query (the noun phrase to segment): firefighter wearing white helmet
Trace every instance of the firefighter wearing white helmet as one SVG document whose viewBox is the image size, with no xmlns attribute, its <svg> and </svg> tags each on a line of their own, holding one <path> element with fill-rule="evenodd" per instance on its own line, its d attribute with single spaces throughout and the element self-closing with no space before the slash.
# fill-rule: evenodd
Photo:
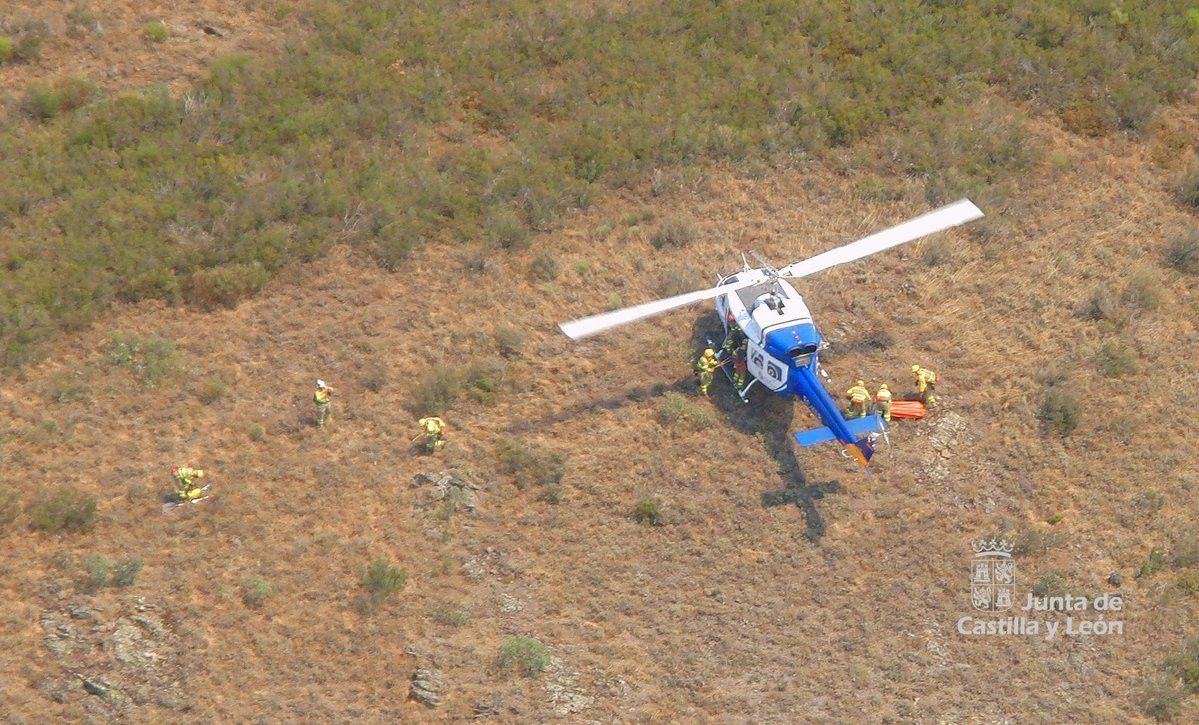
<svg viewBox="0 0 1199 725">
<path fill-rule="evenodd" d="M 319 379 L 316 382 L 316 389 L 313 396 L 313 400 L 316 407 L 316 423 L 319 428 L 325 428 L 331 413 L 331 395 L 334 391 L 323 380 Z"/>
</svg>

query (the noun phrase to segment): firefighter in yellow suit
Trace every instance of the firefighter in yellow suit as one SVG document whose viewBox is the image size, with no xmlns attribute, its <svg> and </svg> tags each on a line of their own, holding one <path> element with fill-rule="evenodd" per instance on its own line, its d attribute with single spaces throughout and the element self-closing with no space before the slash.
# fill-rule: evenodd
<svg viewBox="0 0 1199 725">
<path fill-rule="evenodd" d="M 870 394 L 863 380 L 857 380 L 855 385 L 846 391 L 846 396 L 850 403 L 847 417 L 852 418 L 859 418 L 867 416 L 867 405 L 870 398 Z"/>
<path fill-rule="evenodd" d="M 714 371 L 720 366 L 715 357 L 715 351 L 711 348 L 706 348 L 696 364 L 696 369 L 699 379 L 699 388 L 701 393 L 707 397 L 709 388 L 713 380 Z"/>
<path fill-rule="evenodd" d="M 440 417 L 434 416 L 419 419 L 418 424 L 424 432 L 425 436 L 425 446 L 428 451 L 432 452 L 441 448 L 445 442 L 445 437 L 444 432 L 446 425 L 444 421 Z"/>
<path fill-rule="evenodd" d="M 184 466 L 172 467 L 171 472 L 177 487 L 177 491 L 180 501 L 191 501 L 200 497 L 203 492 L 203 488 L 197 481 L 205 477 L 205 471 Z"/>
<path fill-rule="evenodd" d="M 936 398 L 934 394 L 935 385 L 937 381 L 937 377 L 936 373 L 930 370 L 923 368 L 917 364 L 913 364 L 911 370 L 915 377 L 920 400 L 924 403 L 926 407 L 933 407 L 936 403 Z"/>
<path fill-rule="evenodd" d="M 875 403 L 875 410 L 882 416 L 884 421 L 891 422 L 891 412 L 892 394 L 889 389 L 887 384 L 883 383 L 879 387 L 874 399 Z"/>
</svg>

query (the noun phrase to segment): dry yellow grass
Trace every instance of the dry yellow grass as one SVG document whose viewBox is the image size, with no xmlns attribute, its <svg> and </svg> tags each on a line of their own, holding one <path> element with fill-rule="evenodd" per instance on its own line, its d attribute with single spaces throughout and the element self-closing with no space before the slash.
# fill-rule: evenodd
<svg viewBox="0 0 1199 725">
<path fill-rule="evenodd" d="M 0 392 L 3 482 L 28 497 L 66 482 L 101 499 L 99 523 L 90 534 L 31 534 L 23 516 L 4 535 L 0 565 L 0 705 L 15 722 L 124 716 L 136 720 L 327 720 L 464 719 L 485 708 L 512 722 L 567 716 L 612 720 L 1128 721 L 1143 718 L 1135 694 L 1144 676 L 1194 632 L 1196 600 L 1171 588 L 1171 574 L 1133 579 L 1148 552 L 1197 527 L 1193 455 L 1199 280 L 1166 272 L 1155 260 L 1172 231 L 1194 222 L 1173 204 L 1158 142 L 1082 141 L 1044 128 L 1064 162 L 1040 164 L 1004 209 L 989 209 L 994 236 L 959 230 L 942 237 L 950 261 L 930 268 L 919 245 L 806 280 L 800 286 L 833 347 L 826 365 L 837 383 L 856 377 L 903 384 L 915 359 L 943 374 L 943 408 L 923 423 L 896 425 L 890 449 L 864 474 L 827 449 L 795 450 L 788 434 L 813 424 L 806 410 L 780 401 L 746 409 L 718 384 L 715 428 L 700 432 L 663 429 L 656 412 L 666 390 L 688 390 L 693 337 L 711 314 L 697 307 L 577 345 L 560 336 L 553 323 L 606 308 L 613 293 L 629 304 L 656 296 L 655 273 L 697 263 L 710 275 L 736 267 L 744 247 L 785 263 L 923 212 L 923 198 L 871 204 L 853 196 L 855 180 L 815 166 L 752 180 L 717 170 L 683 194 L 610 196 L 522 253 L 491 255 L 483 274 L 464 270 L 473 249 L 431 245 L 391 275 L 340 249 L 320 268 L 297 269 L 234 310 L 205 314 L 151 304 L 117 309 L 92 331 L 61 341 L 53 358 L 9 380 Z M 1043 530 L 1054 513 L 1068 542 L 1019 560 L 1021 591 L 1051 571 L 1082 593 L 1106 592 L 1108 572 L 1122 571 L 1129 602 L 1123 638 L 966 639 L 953 626 L 970 609 L 966 577 L 970 539 L 1000 531 Z M 405 401 L 426 371 L 498 354 L 493 333 L 511 325 L 527 331 L 524 355 L 509 365 L 510 387 L 492 407 L 465 399 L 446 413 L 452 443 L 434 459 L 419 454 Z M 42 618 L 76 604 L 98 610 L 99 630 L 135 613 L 140 601 L 165 622 L 158 662 L 121 666 L 109 650 L 51 654 Z M 561 503 L 545 502 L 501 475 L 493 450 L 506 434 L 569 456 Z M 105 361 L 106 343 L 114 332 L 171 338 L 186 356 L 180 376 L 151 391 Z M 1076 314 L 1096 286 L 1122 289 L 1131 266 L 1153 269 L 1165 290 L 1159 309 L 1136 311 L 1117 333 Z M 142 557 L 145 567 L 133 588 L 78 595 L 53 563 L 61 552 Z M 1045 437 L 1037 420 L 1039 368 L 1064 364 L 1086 406 L 1082 424 L 1071 438 Z M 444 514 L 412 477 L 456 464 L 482 486 L 478 511 Z M 540 679 L 501 678 L 492 667 L 502 640 L 517 634 L 548 643 L 555 661 Z M 184 462 L 209 471 L 213 498 L 167 515 L 159 507 L 170 466 Z M 408 587 L 367 615 L 355 609 L 366 566 L 382 556 L 408 569 Z M 649 204 L 657 218 L 693 218 L 699 237 L 685 250 L 654 251 L 648 240 L 656 221 L 630 228 L 619 219 Z M 1103 377 L 1091 362 L 1094 348 L 1116 335 L 1137 350 L 1144 373 L 1128 380 Z M 409 677 L 418 666 L 443 672 L 445 703 L 434 712 L 406 699 Z M 310 384 L 319 376 L 339 390 L 330 430 L 310 426 Z M 527 272 L 536 255 L 548 252 L 561 262 L 561 277 L 546 289 Z M 76 673 L 136 694 L 131 700 L 108 701 L 79 689 Z M 275 591 L 259 611 L 242 604 L 243 580 L 262 576 Z M 646 496 L 660 500 L 664 526 L 637 525 L 631 511 Z M 944 456 L 931 445 L 954 415 L 967 423 Z M 194 392 L 208 378 L 224 381 L 225 395 L 205 405 Z M 386 364 L 391 382 L 375 393 L 363 379 L 375 362 Z M 886 351 L 854 345 L 880 329 L 896 340 Z M 66 373 L 78 388 L 64 403 L 46 392 Z M 447 607 L 470 613 L 470 623 L 456 628 L 435 616 Z M 1160 510 L 1136 503 L 1145 490 L 1162 494 Z M 1194 129 L 1193 108 L 1170 121 Z M 1183 718 L 1199 718 L 1193 699 Z"/>
</svg>

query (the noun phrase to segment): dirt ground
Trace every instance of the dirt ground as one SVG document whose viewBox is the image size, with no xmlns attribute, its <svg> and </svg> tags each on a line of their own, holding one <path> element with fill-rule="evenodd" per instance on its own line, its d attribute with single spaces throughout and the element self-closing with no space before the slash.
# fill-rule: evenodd
<svg viewBox="0 0 1199 725">
<path fill-rule="evenodd" d="M 29 500 L 63 483 L 99 497 L 98 524 L 85 534 L 34 534 L 24 513 L 0 537 L 0 709 L 8 720 L 257 721 L 542 720 L 709 721 L 1129 722 L 1142 720 L 1140 688 L 1195 632 L 1197 597 L 1178 587 L 1179 569 L 1134 577 L 1154 547 L 1167 549 L 1197 530 L 1196 433 L 1185 417 L 1199 405 L 1199 280 L 1159 264 L 1167 240 L 1196 222 L 1174 203 L 1171 186 L 1199 130 L 1199 108 L 1173 109 L 1149 139 L 1082 140 L 1042 127 L 1054 150 L 980 229 L 953 232 L 798 283 L 831 346 L 825 361 L 836 391 L 860 377 L 906 389 L 913 360 L 942 373 L 942 406 L 924 421 L 895 425 L 889 448 L 864 472 L 829 447 L 798 450 L 788 436 L 816 424 L 802 406 L 761 396 L 747 407 L 719 380 L 709 402 L 695 396 L 689 365 L 713 313 L 700 305 L 578 344 L 559 334 L 555 322 L 657 297 L 673 279 L 704 285 L 752 248 L 783 265 L 928 210 L 914 185 L 898 201 L 872 202 L 855 193 L 863 180 L 833 162 L 799 169 L 685 174 L 600 200 L 522 252 L 497 254 L 469 246 L 429 245 L 393 274 L 339 247 L 326 264 L 294 270 L 236 309 L 210 314 L 152 304 L 122 307 L 0 387 L 2 483 Z M 1121 591 L 1123 636 L 966 637 L 956 623 L 971 612 L 969 575 L 973 539 L 1031 533 L 1042 543 L 1017 561 L 1018 595 L 1056 573 L 1075 594 Z M 428 370 L 499 357 L 497 329 L 519 327 L 527 337 L 492 405 L 465 398 L 445 412 L 451 443 L 434 457 L 414 446 L 415 416 L 405 406 Z M 113 334 L 168 337 L 184 355 L 177 374 L 150 389 L 107 358 Z M 560 501 L 515 485 L 494 452 L 504 436 L 567 456 Z M 166 79 L 172 62 L 202 68 L 201 43 L 230 43 L 269 6 L 220 4 L 210 6 L 234 32 L 226 39 L 184 35 L 196 48 L 117 70 L 116 82 Z M 1081 425 L 1070 438 L 1047 434 L 1037 417 L 1041 370 L 1069 369 L 1069 385 L 1086 403 Z M 1117 330 L 1079 314 L 1096 289 L 1124 290 L 1138 269 L 1162 285 L 1159 307 L 1130 306 Z M 551 665 L 538 679 L 501 674 L 495 660 L 508 636 L 534 636 L 550 647 Z M 134 586 L 89 592 L 80 583 L 84 555 L 145 562 Z M 361 607 L 365 567 L 382 556 L 407 569 L 407 588 L 368 612 Z M 172 464 L 206 468 L 212 496 L 198 505 L 162 512 Z M 416 475 L 452 469 L 478 487 L 475 510 L 446 507 Z M 664 422 L 659 410 L 670 390 L 713 412 L 714 425 L 698 431 Z M 693 219 L 698 239 L 681 250 L 654 250 L 647 238 L 664 218 Z M 1114 339 L 1135 350 L 1138 371 L 1113 379 L 1096 370 L 1095 351 Z M 312 426 L 311 384 L 320 376 L 337 390 L 330 429 Z M 124 24 L 103 39 L 131 43 L 146 12 L 96 2 Z M 431 708 L 408 696 L 415 671 L 434 672 L 441 703 Z M 194 29 L 207 4 L 163 4 L 170 26 Z M 244 581 L 259 576 L 274 589 L 260 610 L 243 602 Z M 631 512 L 645 498 L 660 502 L 662 526 L 637 524 Z M 559 262 L 554 282 L 536 280 L 529 267 L 544 252 Z M 1199 699 L 1188 699 L 1181 720 L 1199 721 Z"/>
</svg>

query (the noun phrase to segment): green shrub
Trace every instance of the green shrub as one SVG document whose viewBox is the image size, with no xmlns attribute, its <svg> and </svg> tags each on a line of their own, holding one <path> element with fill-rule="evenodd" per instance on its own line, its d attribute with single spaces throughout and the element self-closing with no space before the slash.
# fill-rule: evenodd
<svg viewBox="0 0 1199 725">
<path fill-rule="evenodd" d="M 1118 341 L 1109 341 L 1100 347 L 1095 355 L 1095 363 L 1100 372 L 1107 377 L 1117 378 L 1136 370 L 1136 354 Z"/>
<path fill-rule="evenodd" d="M 16 491 L 6 486 L 0 485 L 0 531 L 8 528 L 16 519 L 19 514 L 20 508 L 20 494 Z"/>
<path fill-rule="evenodd" d="M 658 276 L 655 287 L 657 293 L 663 297 L 668 297 L 683 294 L 705 286 L 702 271 L 695 266 L 689 264 L 681 267 L 672 267 L 664 271 Z"/>
<path fill-rule="evenodd" d="M 160 384 L 176 371 L 181 362 L 181 356 L 176 352 L 173 342 L 161 337 L 142 338 L 137 336 L 114 333 L 108 352 L 108 359 L 114 365 L 128 369 L 143 383 L 151 387 Z"/>
<path fill-rule="evenodd" d="M 462 372 L 454 368 L 434 367 L 420 382 L 404 404 L 412 413 L 422 416 L 442 414 L 456 402 L 462 393 L 465 383 L 465 377 Z"/>
<path fill-rule="evenodd" d="M 447 607 L 439 607 L 433 611 L 433 619 L 437 622 L 441 624 L 458 628 L 465 626 L 470 623 L 471 619 L 470 613 L 464 610 Z"/>
<path fill-rule="evenodd" d="M 48 532 L 71 531 L 85 531 L 93 525 L 97 509 L 97 503 L 95 498 L 66 487 L 60 487 L 46 494 L 30 504 L 28 510 L 31 520 L 30 527 L 35 530 Z"/>
<path fill-rule="evenodd" d="M 206 309 L 221 307 L 232 307 L 238 302 L 255 293 L 270 279 L 270 274 L 259 261 L 246 264 L 232 264 L 203 269 L 198 269 L 191 274 L 185 295 L 188 301 Z"/>
<path fill-rule="evenodd" d="M 1163 294 L 1163 289 L 1156 276 L 1149 268 L 1139 268 L 1130 275 L 1124 296 L 1125 300 L 1132 306 L 1145 310 L 1153 310 L 1160 306 Z"/>
<path fill-rule="evenodd" d="M 504 674 L 518 673 L 526 677 L 538 677 L 550 663 L 549 651 L 545 645 L 537 639 L 528 637 L 509 637 L 502 643 L 497 662 L 498 669 Z"/>
<path fill-rule="evenodd" d="M 155 43 L 161 43 L 166 41 L 170 36 L 170 31 L 164 22 L 160 20 L 155 20 L 143 26 L 141 30 L 142 35 L 145 39 Z"/>
<path fill-rule="evenodd" d="M 1188 595 L 1192 595 L 1199 594 L 1199 571 L 1183 571 L 1178 577 L 1176 581 L 1176 586 L 1179 590 Z"/>
<path fill-rule="evenodd" d="M 13 51 L 13 57 L 23 62 L 30 63 L 37 61 L 41 58 L 42 43 L 49 34 L 48 26 L 44 22 L 36 21 L 27 25 L 19 37 Z"/>
<path fill-rule="evenodd" d="M 108 560 L 98 555 L 86 555 L 81 561 L 84 571 L 76 583 L 76 588 L 80 591 L 86 593 L 94 593 L 100 590 L 107 582 L 112 566 Z"/>
<path fill-rule="evenodd" d="M 34 118 L 41 120 L 46 120 L 56 117 L 61 109 L 62 103 L 59 93 L 50 85 L 41 82 L 31 84 L 26 92 L 25 111 Z"/>
<path fill-rule="evenodd" d="M 1116 327 L 1122 326 L 1128 319 L 1123 305 L 1119 297 L 1110 289 L 1106 287 L 1099 287 L 1094 290 L 1083 309 L 1083 317 L 1091 321 L 1108 323 Z"/>
<path fill-rule="evenodd" d="M 524 490 L 532 486 L 546 486 L 559 484 L 564 476 L 566 456 L 562 453 L 536 450 L 524 447 L 519 440 L 508 437 L 500 438 L 497 448 L 497 454 L 502 471 L 514 477 L 518 489 Z"/>
<path fill-rule="evenodd" d="M 251 424 L 245 427 L 246 433 L 252 441 L 259 442 L 265 440 L 266 436 L 265 428 L 260 424 Z"/>
<path fill-rule="evenodd" d="M 1170 565 L 1173 567 L 1191 567 L 1199 564 L 1199 539 L 1192 535 L 1187 535 L 1175 542 L 1170 548 Z"/>
<path fill-rule="evenodd" d="M 1142 710 L 1147 715 L 1158 721 L 1167 721 L 1178 717 L 1182 712 L 1182 704 L 1187 696 L 1187 690 L 1173 677 L 1159 676 L 1151 679 L 1142 687 L 1139 697 Z"/>
<path fill-rule="evenodd" d="M 1159 571 L 1166 565 L 1167 561 L 1165 552 L 1155 547 L 1150 552 L 1146 560 L 1139 569 L 1136 575 L 1138 578 L 1149 577 L 1155 574 Z"/>
<path fill-rule="evenodd" d="M 653 499 L 646 498 L 641 500 L 635 505 L 632 516 L 636 522 L 655 526 L 660 526 L 663 522 L 659 502 Z"/>
<path fill-rule="evenodd" d="M 1199 272 L 1199 227 L 1185 234 L 1174 239 L 1168 246 L 1166 250 L 1164 260 L 1167 265 L 1179 271 L 1188 273 Z"/>
<path fill-rule="evenodd" d="M 658 409 L 659 417 L 663 424 L 671 427 L 684 426 L 691 430 L 696 431 L 704 430 L 711 427 L 715 422 L 713 414 L 708 407 L 693 403 L 688 397 L 672 391 L 665 394 L 664 399 Z"/>
<path fill-rule="evenodd" d="M 1150 489 L 1139 492 L 1133 496 L 1132 502 L 1134 506 L 1150 514 L 1154 514 L 1158 512 L 1164 504 L 1165 500 L 1165 496 L 1159 491 Z"/>
<path fill-rule="evenodd" d="M 379 601 L 405 588 L 407 575 L 403 568 L 392 566 L 388 560 L 384 558 L 375 559 L 369 566 L 364 579 L 364 585 L 373 600 Z"/>
<path fill-rule="evenodd" d="M 652 246 L 656 249 L 679 248 L 687 245 L 695 240 L 696 232 L 694 225 L 687 221 L 674 219 L 665 222 L 651 235 L 650 240 Z"/>
<path fill-rule="evenodd" d="M 1030 529 L 1011 537 L 1001 536 L 995 538 L 1009 540 L 1013 545 L 1013 555 L 1017 557 L 1024 557 L 1042 553 L 1050 549 L 1061 545 L 1067 541 L 1069 537 L 1067 533 L 1063 532 L 1038 529 Z"/>
<path fill-rule="evenodd" d="M 576 263 L 575 268 L 576 273 L 580 275 L 585 275 L 591 270 L 592 266 L 589 261 L 583 260 Z"/>
<path fill-rule="evenodd" d="M 936 237 L 926 242 L 922 245 L 921 254 L 922 260 L 925 265 L 931 267 L 939 266 L 952 260 L 952 247 L 948 241 L 940 237 Z"/>
<path fill-rule="evenodd" d="M 505 377 L 507 366 L 503 361 L 496 359 L 485 359 L 470 365 L 466 370 L 465 383 L 471 398 L 483 404 L 490 405 L 498 402 Z"/>
<path fill-rule="evenodd" d="M 1035 596 L 1042 597 L 1060 596 L 1068 593 L 1065 578 L 1056 573 L 1049 573 L 1042 577 L 1032 586 L 1031 591 Z"/>
<path fill-rule="evenodd" d="M 549 254 L 541 254 L 534 259 L 530 266 L 530 272 L 536 280 L 543 282 L 551 282 L 556 280 L 559 274 L 559 266 L 555 257 Z"/>
<path fill-rule="evenodd" d="M 520 357 L 525 343 L 525 334 L 519 328 L 508 326 L 497 329 L 496 334 L 497 347 L 502 355 L 507 358 L 515 358 Z"/>
<path fill-rule="evenodd" d="M 76 369 L 58 371 L 50 376 L 41 391 L 50 401 L 61 403 L 68 403 L 77 401 L 86 400 L 90 397 L 90 387 L 80 376 L 80 371 Z"/>
<path fill-rule="evenodd" d="M 117 563 L 113 570 L 111 582 L 113 586 L 122 587 L 131 587 L 135 582 L 143 567 L 143 562 L 140 558 L 134 557 L 129 557 Z"/>
<path fill-rule="evenodd" d="M 202 403 L 209 405 L 216 403 L 223 397 L 226 391 L 226 386 L 219 378 L 208 378 L 199 385 L 196 394 Z"/>
<path fill-rule="evenodd" d="M 1047 391 L 1039 411 L 1039 415 L 1044 424 L 1051 430 L 1062 436 L 1068 436 L 1078 427 L 1082 417 L 1082 404 L 1075 394 L 1065 390 L 1052 388 Z"/>
<path fill-rule="evenodd" d="M 1199 692 L 1199 638 L 1193 638 L 1185 644 L 1182 653 L 1170 656 L 1164 663 L 1164 669 L 1179 680 L 1184 687 L 1191 693 Z"/>
<path fill-rule="evenodd" d="M 66 17 L 73 35 L 80 35 L 84 32 L 96 32 L 100 28 L 98 16 L 94 12 L 89 3 L 84 2 L 73 4 L 67 13 Z"/>
<path fill-rule="evenodd" d="M 260 577 L 250 577 L 242 581 L 242 601 L 249 607 L 253 609 L 260 609 L 273 592 L 272 588 L 268 582 Z"/>
<path fill-rule="evenodd" d="M 69 112 L 84 106 L 93 101 L 97 96 L 98 88 L 94 83 L 85 78 L 72 76 L 60 79 L 54 84 L 54 88 L 59 98 L 59 110 L 63 112 Z"/>
<path fill-rule="evenodd" d="M 1177 183 L 1176 190 L 1176 195 L 1179 202 L 1186 206 L 1199 209 L 1199 166 L 1184 173 Z"/>
<path fill-rule="evenodd" d="M 13 56 L 13 46 L 11 38 L 7 36 L 0 36 L 0 65 L 10 60 Z"/>
<path fill-rule="evenodd" d="M 510 212 L 501 212 L 489 219 L 486 225 L 488 236 L 495 245 L 501 248 L 510 250 L 524 248 L 530 246 L 531 232 L 527 225 L 515 214 Z"/>
</svg>

